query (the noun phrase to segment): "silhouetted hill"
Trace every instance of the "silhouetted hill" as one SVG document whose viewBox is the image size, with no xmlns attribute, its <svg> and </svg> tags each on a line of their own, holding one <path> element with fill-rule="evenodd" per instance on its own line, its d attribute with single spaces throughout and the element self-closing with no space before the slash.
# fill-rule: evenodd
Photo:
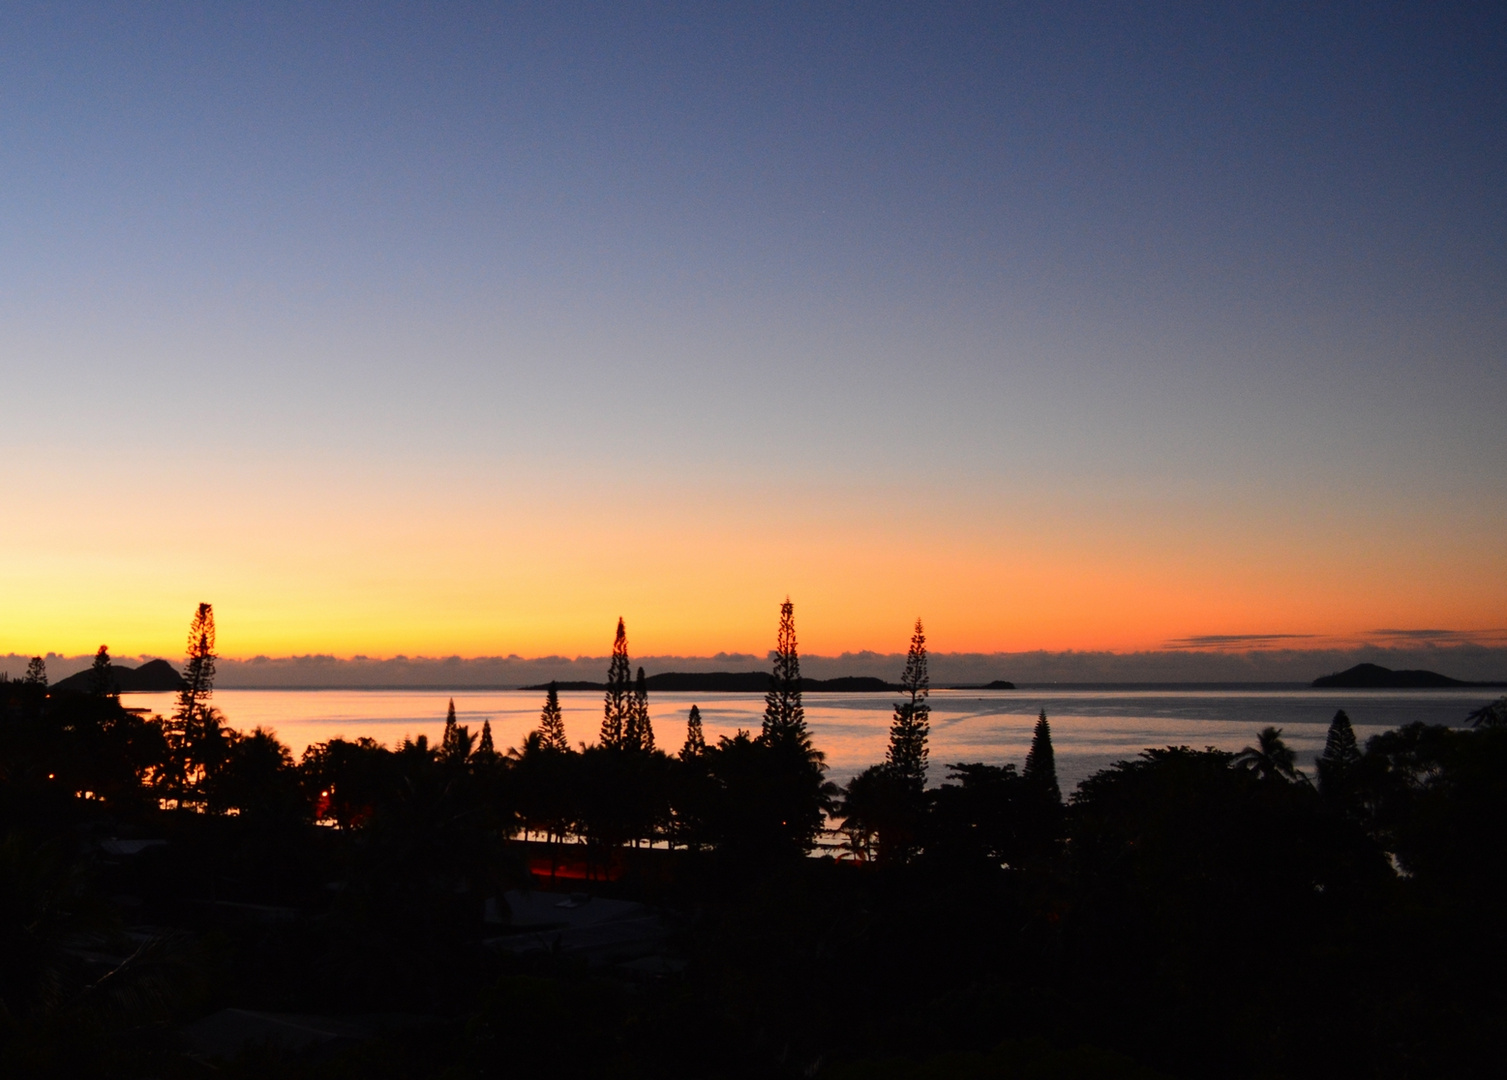
<svg viewBox="0 0 1507 1080">
<path fill-rule="evenodd" d="M 994 680 L 980 688 L 991 690 L 1013 690 L 1017 688 L 1013 682 L 1006 680 Z"/>
<path fill-rule="evenodd" d="M 652 692 L 739 693 L 765 693 L 769 688 L 769 672 L 749 672 L 661 673 L 645 677 L 646 688 Z M 802 692 L 882 692 L 895 689 L 894 685 L 874 677 L 847 676 L 828 679 L 802 679 Z M 606 683 L 573 681 L 556 683 L 557 689 L 564 691 L 605 691 Z M 548 683 L 522 687 L 523 690 L 542 691 L 548 688 Z"/>
<path fill-rule="evenodd" d="M 1474 685 L 1435 672 L 1423 670 L 1393 670 L 1374 664 L 1362 663 L 1344 671 L 1315 679 L 1311 685 L 1316 688 L 1385 688 L 1389 689 L 1463 687 Z"/>
<path fill-rule="evenodd" d="M 157 659 L 135 668 L 113 665 L 111 669 L 114 680 L 114 689 L 120 692 L 161 692 L 176 691 L 183 688 L 184 683 L 178 672 L 165 660 Z M 55 691 L 86 693 L 92 690 L 92 670 L 86 669 L 61 680 L 51 687 Z"/>
</svg>

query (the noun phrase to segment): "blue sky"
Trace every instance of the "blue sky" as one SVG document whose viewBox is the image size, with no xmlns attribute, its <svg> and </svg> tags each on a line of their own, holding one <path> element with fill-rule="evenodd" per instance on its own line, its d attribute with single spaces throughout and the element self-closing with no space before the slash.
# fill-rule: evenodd
<svg viewBox="0 0 1507 1080">
<path fill-rule="evenodd" d="M 1433 606 L 1408 593 L 1348 615 L 1353 625 L 1486 627 L 1504 551 L 1507 380 L 1506 13 L 1491 4 L 1053 5 L 11 5 L 0 17 L 0 362 L 10 406 L 0 437 L 24 516 L 98 539 L 47 565 L 127 580 L 100 629 L 129 634 L 189 596 L 268 593 L 300 574 L 294 541 L 265 575 L 204 560 L 170 582 L 175 550 L 122 542 L 118 530 L 181 532 L 184 492 L 203 492 L 214 529 L 254 529 L 225 505 L 262 506 L 270 520 L 349 497 L 389 504 L 390 518 L 349 518 L 363 537 L 431 512 L 438 532 L 474 526 L 438 506 L 492 506 L 484 530 L 545 513 L 600 529 L 590 509 L 608 496 L 677 524 L 707 511 L 706 547 L 732 546 L 744 511 L 860 520 L 831 545 L 894 550 L 889 533 L 860 524 L 868 505 L 913 513 L 963 578 L 1024 555 L 1014 541 L 986 550 L 1002 522 L 1035 520 L 1043 532 L 1105 530 L 1162 552 L 1149 564 L 1078 553 L 1091 573 L 1155 577 L 1169 566 L 1223 562 L 1232 579 L 1168 581 L 1190 597 L 1138 628 L 1083 615 L 1084 644 L 1148 646 L 1160 635 L 1344 631 L 1299 611 L 1288 624 L 1250 600 L 1194 602 L 1193 592 L 1266 595 L 1336 574 L 1335 531 L 1354 533 L 1345 596 L 1408 573 L 1438 585 Z M 403 575 L 417 548 L 382 564 L 361 588 L 391 592 L 388 620 L 489 571 L 440 543 L 432 561 L 455 566 L 456 583 Z M 1028 624 L 972 620 L 968 648 L 1073 644 L 1070 619 L 1033 641 Z M 0 526 L 0 555 L 16 567 L 59 549 L 53 532 Z M 831 630 L 833 648 L 874 647 L 847 592 L 820 593 L 812 599 L 856 614 Z M 896 608 L 952 610 L 961 599 L 928 585 Z M 790 572 L 834 558 L 795 541 L 779 551 Z M 309 639 L 338 652 L 347 638 L 290 609 Z M 512 629 L 490 649 L 478 627 L 453 648 L 528 651 Z M 715 644 L 762 649 L 763 622 Z M 46 620 L 4 647 L 50 647 Z M 747 589 L 787 592 L 777 565 Z M 341 524 L 335 516 L 306 544 L 325 551 Z M 122 476 L 155 513 L 119 503 Z M 684 650 L 696 634 L 667 630 L 666 649 Z M 519 591 L 519 626 L 541 600 Z M 632 593 L 604 600 L 608 620 Z M 563 629 L 538 648 L 569 647 Z"/>
</svg>

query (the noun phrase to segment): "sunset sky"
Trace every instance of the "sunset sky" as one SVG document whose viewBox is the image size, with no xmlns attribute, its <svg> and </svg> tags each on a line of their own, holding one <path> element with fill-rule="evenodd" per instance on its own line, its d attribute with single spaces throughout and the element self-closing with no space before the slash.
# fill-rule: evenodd
<svg viewBox="0 0 1507 1080">
<path fill-rule="evenodd" d="M 1383 630 L 1501 631 L 1507 616 L 1507 7 L 1485 4 L 1072 4 L 13 4 L 0 19 L 0 652 L 178 653 L 195 602 L 214 602 L 226 654 L 604 654 L 622 614 L 641 654 L 764 653 L 788 593 L 807 651 L 901 650 L 919 613 L 937 650 L 1164 649 L 1215 636 L 1306 634 L 1351 643 Z"/>
</svg>

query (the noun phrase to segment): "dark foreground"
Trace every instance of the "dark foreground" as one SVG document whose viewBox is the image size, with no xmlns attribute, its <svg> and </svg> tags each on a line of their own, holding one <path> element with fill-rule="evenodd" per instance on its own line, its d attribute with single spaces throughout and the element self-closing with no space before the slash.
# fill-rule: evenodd
<svg viewBox="0 0 1507 1080">
<path fill-rule="evenodd" d="M 549 802 L 548 791 L 626 798 L 647 756 L 570 754 L 580 772 L 558 789 L 530 789 L 528 767 L 567 767 L 532 747 L 510 757 L 459 745 L 366 751 L 369 771 L 338 772 L 327 747 L 296 765 L 252 736 L 230 738 L 214 782 L 164 787 L 161 736 L 109 697 L 54 698 L 8 683 L 0 760 L 0 1075 L 137 1077 L 1055 1077 L 1496 1076 L 1506 1053 L 1507 728 L 1406 728 L 1381 737 L 1316 786 L 1293 774 L 1274 742 L 1241 756 L 1177 748 L 1152 752 L 1090 778 L 1065 806 L 1037 801 L 1013 769 L 961 768 L 912 806 L 850 789 L 846 809 L 870 814 L 849 845 L 872 861 L 807 858 L 760 832 L 758 784 L 778 781 L 747 744 L 711 748 L 661 776 L 665 801 L 642 811 L 646 842 L 603 826 L 632 816 Z M 515 838 L 530 811 L 588 833 L 590 845 L 527 844 Z"/>
</svg>

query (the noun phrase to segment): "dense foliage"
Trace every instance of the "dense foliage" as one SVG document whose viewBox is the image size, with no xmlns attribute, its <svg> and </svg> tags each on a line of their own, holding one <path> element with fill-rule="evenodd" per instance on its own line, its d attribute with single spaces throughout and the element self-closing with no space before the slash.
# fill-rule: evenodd
<svg viewBox="0 0 1507 1080">
<path fill-rule="evenodd" d="M 570 748 L 551 691 L 534 734 L 504 753 L 450 718 L 439 744 L 330 740 L 295 760 L 270 732 L 237 733 L 210 706 L 214 627 L 195 616 L 200 678 L 166 722 L 128 709 L 101 678 L 91 693 L 50 693 L 39 663 L 20 681 L 0 682 L 0 1075 L 207 1076 L 175 1034 L 184 1023 L 221 1008 L 390 1017 L 372 1040 L 303 1054 L 256 1046 L 214 1067 L 228 1076 L 490 1077 L 516 1075 L 942 1077 L 1489 1076 L 1507 1051 L 1501 972 L 1507 949 L 1497 913 L 1507 899 L 1507 729 L 1486 709 L 1474 729 L 1410 725 L 1357 746 L 1347 717 L 1338 716 L 1313 785 L 1273 729 L 1242 754 L 1174 747 L 1151 750 L 1089 778 L 1062 804 L 1044 716 L 1024 768 L 952 762 L 930 789 L 917 788 L 915 762 L 925 760 L 925 651 L 919 623 L 888 757 L 835 794 L 800 715 L 793 622 L 785 610 L 767 731 L 705 742 L 696 712 L 678 755 L 654 750 L 623 646 L 605 708 L 612 741 Z M 510 888 L 550 886 L 647 901 L 675 923 L 667 964 L 647 974 L 586 968 L 561 956 L 518 957 L 485 949 L 486 913 Z M 832 811 L 844 816 L 846 853 L 807 858 Z"/>
</svg>

